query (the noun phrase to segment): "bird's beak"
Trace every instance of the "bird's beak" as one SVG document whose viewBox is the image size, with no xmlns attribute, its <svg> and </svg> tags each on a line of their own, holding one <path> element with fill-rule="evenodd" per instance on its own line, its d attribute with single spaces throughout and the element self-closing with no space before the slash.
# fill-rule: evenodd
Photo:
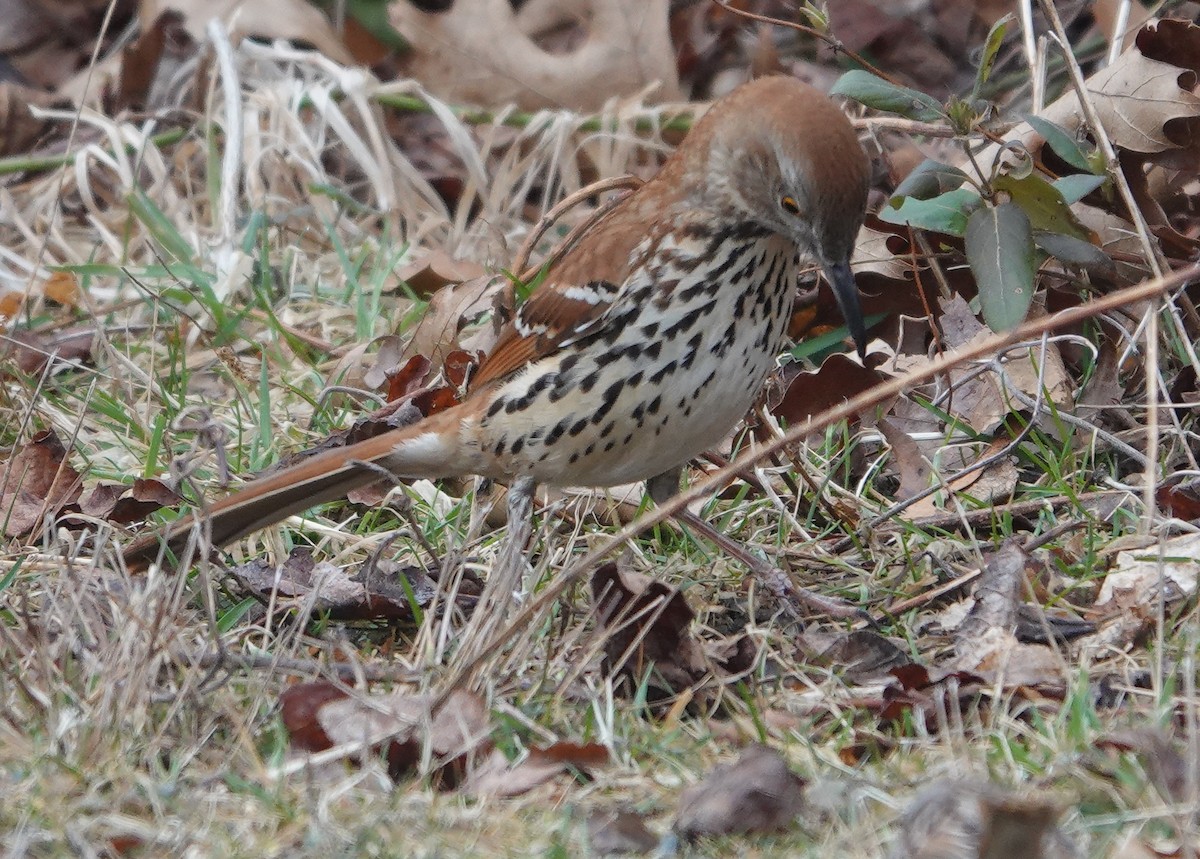
<svg viewBox="0 0 1200 859">
<path fill-rule="evenodd" d="M 824 265 L 824 272 L 851 335 L 856 345 L 859 356 L 865 360 L 866 336 L 858 290 L 853 274 L 847 261 L 843 261 Z"/>
</svg>

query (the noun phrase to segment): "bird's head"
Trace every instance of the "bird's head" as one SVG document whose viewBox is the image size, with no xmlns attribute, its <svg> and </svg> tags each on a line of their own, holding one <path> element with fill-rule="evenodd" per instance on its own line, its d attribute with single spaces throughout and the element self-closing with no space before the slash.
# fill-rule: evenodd
<svg viewBox="0 0 1200 859">
<path fill-rule="evenodd" d="M 865 335 L 860 304 L 849 262 L 864 215 L 869 183 L 869 162 L 848 119 L 825 95 L 807 85 L 788 77 L 768 77 L 746 84 L 716 104 L 693 130 L 695 152 L 689 156 L 703 162 L 703 187 L 696 190 L 705 205 L 734 212 L 737 218 L 753 222 L 793 241 L 801 253 L 820 263 L 861 355 L 865 348 Z"/>
</svg>

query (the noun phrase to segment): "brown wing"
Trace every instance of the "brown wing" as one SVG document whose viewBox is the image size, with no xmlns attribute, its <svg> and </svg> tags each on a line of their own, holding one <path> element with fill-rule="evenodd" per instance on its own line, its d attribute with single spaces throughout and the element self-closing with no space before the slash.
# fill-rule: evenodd
<svg viewBox="0 0 1200 859">
<path fill-rule="evenodd" d="M 599 324 L 627 279 L 633 266 L 632 256 L 639 243 L 646 238 L 644 212 L 647 200 L 646 193 L 654 183 L 648 183 L 620 203 L 594 227 L 552 268 L 544 282 L 521 307 L 514 318 L 501 333 L 494 348 L 482 363 L 470 384 L 477 388 L 504 377 L 528 363 L 549 355 Z"/>
</svg>

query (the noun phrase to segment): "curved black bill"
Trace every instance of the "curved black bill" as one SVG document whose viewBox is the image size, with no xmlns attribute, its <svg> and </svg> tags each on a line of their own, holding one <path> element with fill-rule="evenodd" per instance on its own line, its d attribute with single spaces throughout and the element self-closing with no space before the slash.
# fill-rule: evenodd
<svg viewBox="0 0 1200 859">
<path fill-rule="evenodd" d="M 825 265 L 824 271 L 837 303 L 856 346 L 860 358 L 865 359 L 866 335 L 860 301 L 856 283 L 848 262 L 844 261 Z"/>
</svg>

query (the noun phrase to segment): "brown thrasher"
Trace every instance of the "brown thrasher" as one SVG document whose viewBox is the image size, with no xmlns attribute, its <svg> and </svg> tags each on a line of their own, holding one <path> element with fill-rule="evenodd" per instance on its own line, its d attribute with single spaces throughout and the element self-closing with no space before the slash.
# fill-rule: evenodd
<svg viewBox="0 0 1200 859">
<path fill-rule="evenodd" d="M 865 212 L 869 163 L 846 116 L 819 91 L 788 77 L 768 77 L 742 86 L 712 106 L 654 178 L 624 199 L 553 266 L 545 282 L 518 311 L 476 373 L 470 394 L 456 407 L 366 441 L 324 453 L 252 483 L 172 526 L 162 539 L 178 552 L 198 524 L 213 546 L 220 546 L 353 489 L 386 478 L 438 478 L 476 474 L 511 482 L 514 509 L 526 509 L 535 482 L 558 486 L 610 486 L 646 479 L 651 497 L 659 502 L 677 492 L 681 470 L 689 460 L 722 441 L 748 411 L 785 342 L 801 257 L 820 263 L 861 353 L 865 337 L 857 292 L 848 262 Z M 752 566 L 777 596 L 790 597 L 842 614 L 844 605 L 794 588 L 783 574 L 689 513 L 682 519 Z M 153 535 L 129 546 L 124 557 L 135 566 L 155 559 L 162 541 Z"/>
</svg>

